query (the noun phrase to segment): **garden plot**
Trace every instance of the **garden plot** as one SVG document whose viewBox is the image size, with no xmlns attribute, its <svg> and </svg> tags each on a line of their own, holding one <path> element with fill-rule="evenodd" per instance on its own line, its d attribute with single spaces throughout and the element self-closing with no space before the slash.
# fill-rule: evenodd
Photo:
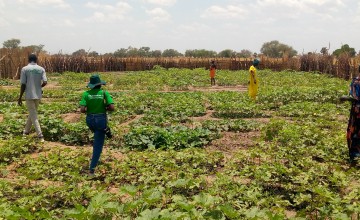
<svg viewBox="0 0 360 220">
<path fill-rule="evenodd" d="M 156 69 L 144 72 L 119 73 L 103 73 L 100 77 L 109 83 L 104 88 L 110 92 L 114 98 L 116 111 L 109 115 L 109 123 L 114 135 L 113 139 L 107 139 L 95 179 L 89 180 L 84 174 L 88 166 L 92 150 L 91 141 L 92 135 L 85 123 L 85 116 L 78 113 L 78 102 L 91 74 L 77 73 L 49 74 L 49 87 L 44 87 L 44 99 L 39 109 L 40 121 L 46 142 L 40 145 L 31 137 L 24 138 L 21 134 L 26 118 L 26 108 L 17 106 L 16 102 L 19 90 L 17 81 L 12 82 L 9 88 L 1 87 L 0 122 L 0 218 L 9 219 L 178 219 L 346 219 L 355 218 L 360 212 L 358 204 L 360 187 L 358 166 L 350 166 L 347 160 L 347 150 L 345 134 L 349 103 L 338 103 L 338 97 L 345 94 L 349 82 L 322 75 L 309 73 L 260 71 L 260 92 L 255 102 L 248 98 L 246 90 L 248 73 L 244 71 L 218 71 L 217 86 L 210 87 L 208 72 L 202 69 Z"/>
</svg>

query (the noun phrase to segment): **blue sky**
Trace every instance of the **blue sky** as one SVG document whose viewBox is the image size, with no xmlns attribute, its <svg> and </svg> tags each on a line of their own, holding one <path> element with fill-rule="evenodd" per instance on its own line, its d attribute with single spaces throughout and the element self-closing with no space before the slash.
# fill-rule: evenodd
<svg viewBox="0 0 360 220">
<path fill-rule="evenodd" d="M 47 51 L 54 53 L 61 51 L 65 53 L 71 53 L 79 49 L 95 51 L 100 53 L 113 52 L 120 48 L 149 46 L 151 50 L 175 49 L 182 53 L 189 49 L 205 49 L 219 52 L 225 49 L 231 49 L 237 51 L 248 49 L 254 52 L 259 52 L 263 43 L 274 40 L 290 45 L 300 53 L 319 52 L 321 48 L 330 46 L 330 52 L 347 43 L 359 53 L 360 47 L 360 0 L 205 0 L 106 0 L 102 1 L 72 0 L 0 0 L 0 43 L 12 38 L 21 39 L 21 46 L 44 44 Z"/>
</svg>

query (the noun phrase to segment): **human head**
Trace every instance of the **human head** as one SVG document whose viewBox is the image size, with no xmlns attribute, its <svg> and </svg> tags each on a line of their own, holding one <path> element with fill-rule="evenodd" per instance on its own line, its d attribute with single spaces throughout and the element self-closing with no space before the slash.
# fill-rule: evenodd
<svg viewBox="0 0 360 220">
<path fill-rule="evenodd" d="M 93 75 L 90 78 L 90 82 L 88 83 L 88 87 L 91 89 L 95 88 L 97 86 L 105 85 L 106 83 L 105 81 L 101 80 L 99 75 L 97 74 Z"/>
<path fill-rule="evenodd" d="M 34 54 L 30 54 L 28 57 L 28 62 L 31 63 L 31 62 L 36 63 L 37 61 L 37 56 Z"/>
<path fill-rule="evenodd" d="M 216 62 L 213 60 L 211 60 L 211 64 L 214 64 Z"/>
<path fill-rule="evenodd" d="M 258 66 L 260 62 L 258 59 L 254 59 L 253 61 L 253 65 L 256 66 Z"/>
</svg>

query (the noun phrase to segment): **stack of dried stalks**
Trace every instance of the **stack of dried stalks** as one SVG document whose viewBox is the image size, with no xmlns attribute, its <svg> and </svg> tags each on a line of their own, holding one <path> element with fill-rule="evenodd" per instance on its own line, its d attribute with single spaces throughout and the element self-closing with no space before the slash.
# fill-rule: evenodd
<svg viewBox="0 0 360 220">
<path fill-rule="evenodd" d="M 74 56 L 58 54 L 57 55 L 39 54 L 39 64 L 43 66 L 48 72 L 58 72 L 60 73 L 68 71 L 75 72 L 103 72 L 126 71 L 139 71 L 152 69 L 156 64 L 165 68 L 187 68 L 191 69 L 198 68 L 209 68 L 210 60 L 215 60 L 219 69 L 240 70 L 248 70 L 252 63 L 252 59 L 240 58 L 191 58 L 187 57 L 165 58 L 150 58 L 140 57 L 120 58 L 108 56 L 91 57 L 79 56 Z M 336 59 L 332 56 L 328 55 L 310 54 L 306 54 L 294 58 L 290 58 L 285 57 L 276 59 L 263 56 L 260 57 L 261 60 L 260 69 L 270 69 L 276 71 L 288 70 L 303 71 L 315 71 L 328 74 L 346 79 L 353 77 L 357 73 L 357 69 L 360 62 L 360 56 L 353 58 L 346 54 L 342 55 Z M 0 51 L 0 78 L 11 78 L 18 79 L 21 68 L 27 64 L 27 56 L 31 51 L 24 49 L 11 50 L 2 48 Z"/>
</svg>

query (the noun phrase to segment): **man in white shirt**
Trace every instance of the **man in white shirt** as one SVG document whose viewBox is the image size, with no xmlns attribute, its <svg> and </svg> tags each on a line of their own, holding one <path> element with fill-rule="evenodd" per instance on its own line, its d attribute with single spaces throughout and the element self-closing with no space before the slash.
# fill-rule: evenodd
<svg viewBox="0 0 360 220">
<path fill-rule="evenodd" d="M 38 65 L 37 64 L 37 56 L 34 54 L 30 54 L 28 58 L 29 64 L 21 69 L 21 73 L 20 80 L 21 86 L 20 95 L 18 100 L 18 104 L 22 106 L 22 97 L 25 91 L 25 98 L 26 104 L 29 114 L 23 133 L 24 135 L 28 135 L 30 132 L 31 126 L 34 125 L 37 136 L 40 142 L 44 142 L 44 138 L 39 123 L 37 110 L 42 96 L 42 89 L 47 83 L 46 73 L 44 68 Z"/>
</svg>

